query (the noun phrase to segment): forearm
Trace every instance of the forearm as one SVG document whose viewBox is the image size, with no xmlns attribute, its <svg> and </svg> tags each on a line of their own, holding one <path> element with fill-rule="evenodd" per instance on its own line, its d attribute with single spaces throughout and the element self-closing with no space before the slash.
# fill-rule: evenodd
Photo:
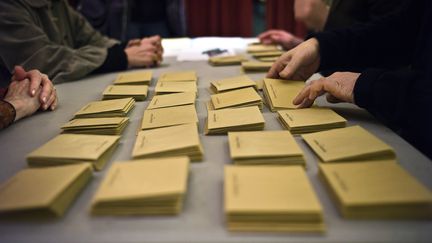
<svg viewBox="0 0 432 243">
<path fill-rule="evenodd" d="M 369 67 L 382 68 L 391 68 L 407 66 L 410 62 L 412 52 L 415 47 L 415 37 L 419 30 L 420 25 L 419 23 L 422 19 L 422 11 L 417 10 L 422 7 L 423 0 L 415 3 L 402 0 L 395 3 L 401 5 L 407 5 L 402 11 L 396 11 L 368 23 L 356 24 L 348 28 L 312 34 L 311 37 L 315 37 L 320 42 L 320 49 L 321 63 L 320 70 L 336 69 L 339 71 L 350 71 L 353 67 L 357 70 Z"/>
</svg>

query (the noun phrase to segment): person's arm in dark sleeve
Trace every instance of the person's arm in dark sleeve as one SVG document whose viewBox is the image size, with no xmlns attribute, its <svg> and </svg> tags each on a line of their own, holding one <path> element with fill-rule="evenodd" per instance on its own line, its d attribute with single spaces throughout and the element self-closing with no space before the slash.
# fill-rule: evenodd
<svg viewBox="0 0 432 243">
<path fill-rule="evenodd" d="M 93 73 L 100 73 L 113 72 L 117 71 L 126 70 L 128 67 L 128 63 L 127 56 L 124 50 L 125 45 L 123 43 L 121 44 L 117 44 L 109 48 L 108 49 L 107 56 L 103 64 L 95 70 L 94 69 Z"/>
<path fill-rule="evenodd" d="M 401 136 L 431 158 L 432 158 L 432 115 L 430 111 L 430 105 L 432 102 L 432 80 L 429 80 L 419 73 L 407 68 L 394 71 L 379 69 L 369 69 L 364 71 L 358 79 L 354 88 L 354 100 L 357 105 L 367 110 L 395 131 L 399 131 Z"/>
<path fill-rule="evenodd" d="M 421 9 L 423 5 L 424 1 L 413 2 L 404 0 L 394 1 L 394 4 L 400 4 L 403 11 L 397 11 L 371 22 L 356 24 L 349 28 L 329 31 L 313 34 L 309 37 L 315 37 L 318 41 L 320 45 L 320 49 L 321 63 L 320 70 L 338 69 L 340 71 L 356 69 L 361 69 L 369 67 L 382 68 L 388 68 L 403 67 L 409 64 L 411 60 L 413 51 L 417 40 L 412 37 L 417 36 L 422 18 Z"/>
</svg>

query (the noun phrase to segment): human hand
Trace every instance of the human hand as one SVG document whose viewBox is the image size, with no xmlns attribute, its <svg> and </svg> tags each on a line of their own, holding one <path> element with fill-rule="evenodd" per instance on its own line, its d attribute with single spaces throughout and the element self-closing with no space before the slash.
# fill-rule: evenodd
<svg viewBox="0 0 432 243">
<path fill-rule="evenodd" d="M 293 103 L 294 105 L 298 105 L 298 108 L 303 108 L 310 107 L 314 101 L 317 97 L 327 93 L 327 101 L 332 102 L 330 103 L 347 102 L 354 103 L 353 90 L 360 73 L 344 72 L 336 72 L 328 77 L 319 79 L 311 82 L 310 84 L 304 87 L 302 91 L 294 98 Z"/>
<path fill-rule="evenodd" d="M 44 74 L 37 70 L 31 70 L 26 72 L 21 66 L 15 66 L 14 70 L 14 74 L 11 81 L 21 81 L 27 79 L 30 81 L 29 94 L 32 98 L 36 95 L 36 91 L 41 87 L 42 89 L 39 95 L 39 99 L 41 104 L 41 109 L 46 111 L 49 107 L 52 111 L 56 108 L 58 101 L 56 91 L 53 84 L 46 74 Z"/>
<path fill-rule="evenodd" d="M 317 31 L 322 31 L 326 23 L 329 13 L 329 6 L 322 0 L 295 0 L 294 7 L 295 19 L 301 21 L 310 29 Z"/>
<path fill-rule="evenodd" d="M 154 66 L 158 64 L 160 60 L 160 58 L 156 52 L 155 54 L 155 47 L 150 45 L 140 45 L 138 46 L 132 46 L 125 49 L 125 52 L 127 56 L 129 67 L 150 67 Z"/>
<path fill-rule="evenodd" d="M 319 45 L 318 41 L 314 38 L 312 38 L 302 43 L 293 49 L 283 54 L 272 66 L 270 70 L 267 75 L 267 78 L 277 78 L 297 80 L 305 80 L 318 70 L 320 64 Z"/>
<path fill-rule="evenodd" d="M 303 42 L 303 40 L 283 30 L 269 30 L 260 34 L 258 37 L 261 43 L 266 44 L 279 44 L 283 46 L 283 48 L 288 50 L 293 48 Z"/>
<path fill-rule="evenodd" d="M 41 105 L 39 98 L 38 98 L 42 91 L 42 87 L 39 86 L 35 91 L 33 96 L 30 95 L 28 91 L 31 86 L 31 81 L 28 79 L 17 81 L 12 81 L 8 88 L 8 91 L 4 99 L 6 101 L 10 103 L 14 107 L 16 112 L 15 121 L 19 120 L 24 117 L 28 116 L 36 112 Z"/>
</svg>

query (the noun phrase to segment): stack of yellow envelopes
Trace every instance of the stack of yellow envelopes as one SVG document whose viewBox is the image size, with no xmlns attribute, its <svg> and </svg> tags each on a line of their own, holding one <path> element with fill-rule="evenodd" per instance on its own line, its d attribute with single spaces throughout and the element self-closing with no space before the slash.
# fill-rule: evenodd
<svg viewBox="0 0 432 243">
<path fill-rule="evenodd" d="M 124 98 L 132 97 L 133 98 L 137 101 L 142 101 L 146 99 L 148 91 L 148 86 L 146 85 L 110 85 L 104 90 L 103 95 L 103 100 L 117 99 Z"/>
<path fill-rule="evenodd" d="M 378 162 L 369 162 L 320 164 L 320 174 L 334 197 L 341 213 L 345 218 L 366 219 L 432 219 L 432 192 L 420 183 L 412 176 L 397 164 L 393 161 L 382 161 Z"/>
<path fill-rule="evenodd" d="M 155 95 L 149 103 L 148 107 L 147 108 L 148 110 L 153 109 L 155 109 L 171 107 L 187 105 L 194 105 L 195 103 L 196 97 L 196 93 L 194 92 L 186 92 L 184 93 L 177 93 L 162 95 Z"/>
<path fill-rule="evenodd" d="M 46 166 L 61 165 L 86 162 L 92 164 L 96 170 L 101 170 L 111 156 L 118 144 L 120 136 L 97 135 L 77 134 L 61 134 L 56 137 L 32 152 L 27 157 L 28 164 L 31 166 Z"/>
<path fill-rule="evenodd" d="M 281 50 L 276 50 L 274 51 L 268 51 L 252 53 L 252 56 L 255 58 L 260 59 L 258 58 L 273 57 L 278 57 L 280 56 L 285 52 Z"/>
<path fill-rule="evenodd" d="M 263 57 L 257 58 L 259 61 L 264 62 L 272 62 L 272 63 L 278 60 L 279 58 L 279 56 L 275 56 L 277 57 Z"/>
<path fill-rule="evenodd" d="M 124 129 L 127 125 L 130 119 L 126 117 L 108 117 L 106 118 L 86 118 L 74 119 L 70 121 L 61 127 L 64 133 L 90 134 L 113 135 L 118 135 L 122 133 Z"/>
<path fill-rule="evenodd" d="M 175 71 L 177 72 L 173 72 L 165 73 L 163 74 L 159 77 L 158 82 L 192 82 L 196 83 L 198 79 L 197 75 L 195 71 Z"/>
<path fill-rule="evenodd" d="M 152 71 L 140 71 L 138 72 L 133 72 L 121 73 L 119 74 L 114 82 L 115 85 L 149 85 L 152 79 Z"/>
<path fill-rule="evenodd" d="M 270 110 L 274 112 L 281 109 L 295 109 L 296 107 L 293 103 L 293 100 L 303 88 L 305 86 L 305 82 L 301 81 L 293 81 L 276 79 L 272 79 L 266 78 L 264 81 L 263 91 L 264 97 L 268 106 L 269 106 Z"/>
<path fill-rule="evenodd" d="M 169 215 L 181 213 L 184 198 L 186 194 L 189 170 L 189 159 L 186 157 L 171 157 L 164 159 L 155 159 L 117 162 L 112 166 L 97 192 L 92 202 L 91 213 L 98 215 Z"/>
<path fill-rule="evenodd" d="M 256 88 L 256 83 L 246 75 L 240 75 L 242 76 L 237 76 L 223 79 L 214 81 L 211 82 L 210 89 L 213 93 L 219 93 L 239 89 L 251 87 Z"/>
<path fill-rule="evenodd" d="M 232 231 L 262 231 L 285 232 L 321 232 L 325 230 L 324 225 L 322 208 L 317 198 L 302 166 L 225 166 L 225 181 L 224 185 L 225 203 L 225 211 L 228 229 Z"/>
<path fill-rule="evenodd" d="M 258 107 L 254 106 L 255 107 L 232 108 L 217 110 L 208 110 L 208 117 L 205 129 L 205 134 L 225 134 L 230 131 L 251 131 L 262 130 L 265 125 L 265 121 Z"/>
<path fill-rule="evenodd" d="M 253 87 L 248 88 L 238 89 L 231 91 L 215 94 L 211 95 L 211 104 L 214 109 L 233 108 L 237 107 L 258 106 L 261 110 L 263 106 L 263 100 Z"/>
<path fill-rule="evenodd" d="M 134 146 L 132 154 L 133 158 L 165 157 L 170 156 L 188 156 L 193 161 L 198 161 L 202 160 L 203 154 L 203 149 L 200 140 L 196 124 L 184 124 L 186 125 L 181 125 L 162 128 L 142 131 L 139 132 Z"/>
<path fill-rule="evenodd" d="M 241 63 L 243 71 L 260 72 L 267 72 L 272 67 L 273 63 L 269 62 L 253 61 L 247 61 Z"/>
<path fill-rule="evenodd" d="M 228 136 L 230 152 L 231 157 L 235 164 L 253 164 L 266 165 L 270 164 L 293 165 L 305 165 L 305 161 L 303 152 L 298 145 L 289 131 L 254 131 L 252 132 L 229 132 Z"/>
<path fill-rule="evenodd" d="M 259 43 L 253 43 L 248 45 L 247 50 L 248 53 L 267 52 L 272 51 L 276 51 L 280 50 L 278 46 L 276 45 L 266 45 Z"/>
<path fill-rule="evenodd" d="M 74 118 L 89 118 L 112 117 L 123 117 L 128 115 L 128 114 L 133 108 L 135 104 L 135 100 L 132 98 L 125 98 L 121 99 L 109 100 L 101 101 L 97 101 L 91 102 L 86 105 L 82 108 L 75 114 Z"/>
<path fill-rule="evenodd" d="M 12 215 L 19 214 L 23 216 L 44 216 L 49 215 L 62 216 L 92 177 L 92 170 L 90 164 L 82 164 L 42 168 L 35 168 L 25 169 L 21 171 L 0 186 L 0 214 L 10 214 Z"/>
<path fill-rule="evenodd" d="M 197 88 L 197 84 L 194 82 L 183 81 L 173 82 L 161 82 L 161 81 L 157 83 L 155 87 L 155 91 L 156 95 L 170 94 L 175 93 L 192 92 L 196 94 L 198 90 Z"/>
<path fill-rule="evenodd" d="M 209 63 L 214 66 L 218 66 L 235 65 L 240 65 L 242 61 L 246 61 L 248 59 L 241 55 L 231 55 L 229 56 L 218 56 L 210 57 L 209 59 Z"/>
<path fill-rule="evenodd" d="M 191 123 L 196 124 L 198 123 L 198 116 L 194 105 L 187 105 L 183 106 L 169 107 L 157 109 L 149 109 L 145 111 L 143 117 L 141 127 L 142 130 L 149 129 L 185 124 Z"/>
<path fill-rule="evenodd" d="M 391 159 L 395 158 L 395 151 L 388 145 L 361 127 L 359 126 L 352 126 L 350 127 L 342 128 L 302 135 L 303 138 L 323 162 L 333 162 L 349 160 L 382 159 Z"/>
<path fill-rule="evenodd" d="M 332 110 L 328 108 L 310 108 L 306 109 L 282 110 L 278 111 L 279 119 L 282 125 L 288 129 L 292 134 L 298 134 L 315 132 L 337 128 L 341 128 L 346 126 L 347 121 L 342 117 Z"/>
</svg>

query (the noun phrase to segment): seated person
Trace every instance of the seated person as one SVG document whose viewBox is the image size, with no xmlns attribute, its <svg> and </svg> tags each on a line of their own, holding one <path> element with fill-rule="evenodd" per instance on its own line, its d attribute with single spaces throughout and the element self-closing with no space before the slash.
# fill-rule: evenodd
<svg viewBox="0 0 432 243">
<path fill-rule="evenodd" d="M 344 72 L 337 72 L 328 77 L 313 81 L 300 92 L 293 102 L 301 108 L 311 106 L 314 100 L 319 96 L 327 93 L 327 101 L 332 102 L 351 102 L 367 110 L 430 158 L 432 158 L 432 115 L 429 111 L 432 100 L 432 33 L 428 30 L 432 29 L 432 2 L 424 0 L 414 2 L 401 0 L 394 3 L 402 6 L 401 11 L 381 19 L 365 24 L 357 24 L 347 29 L 328 31 L 314 34 L 312 38 L 284 54 L 275 62 L 267 75 L 270 78 L 281 78 L 291 80 L 305 80 L 318 71 L 328 68 L 337 69 Z M 362 73 L 345 72 L 354 66 L 363 68 Z"/>
<path fill-rule="evenodd" d="M 122 70 L 135 67 L 151 67 L 159 64 L 162 59 L 161 39 L 157 36 L 123 44 L 116 40 L 105 37 L 95 30 L 91 26 L 81 15 L 71 8 L 65 0 L 2 0 L 0 4 L 0 73 L 2 80 L 8 80 L 15 65 L 21 65 L 26 69 L 37 69 L 51 77 L 54 83 L 76 80 L 82 78 L 91 73 L 97 73 Z M 8 86 L 3 83 L 2 87 Z"/>
<path fill-rule="evenodd" d="M 338 0 L 327 1 L 323 0 L 295 0 L 294 5 L 294 9 L 295 19 L 305 24 L 308 29 L 316 32 L 340 29 L 346 28 L 358 22 L 365 23 L 382 17 L 400 8 L 400 5 L 396 4 L 392 1 L 388 0 L 371 1 L 357 0 L 352 0 L 348 1 Z M 280 44 L 284 49 L 289 50 L 303 42 L 303 39 L 292 34 L 284 30 L 269 30 L 259 35 L 260 42 L 266 44 Z"/>
<path fill-rule="evenodd" d="M 6 128 L 12 123 L 32 114 L 38 110 L 53 110 L 57 107 L 58 101 L 56 92 L 51 82 L 45 74 L 41 74 L 38 70 L 34 70 L 27 72 L 21 67 L 17 66 L 13 77 L 12 76 L 12 81 L 7 89 L 0 89 L 0 129 Z"/>
</svg>

